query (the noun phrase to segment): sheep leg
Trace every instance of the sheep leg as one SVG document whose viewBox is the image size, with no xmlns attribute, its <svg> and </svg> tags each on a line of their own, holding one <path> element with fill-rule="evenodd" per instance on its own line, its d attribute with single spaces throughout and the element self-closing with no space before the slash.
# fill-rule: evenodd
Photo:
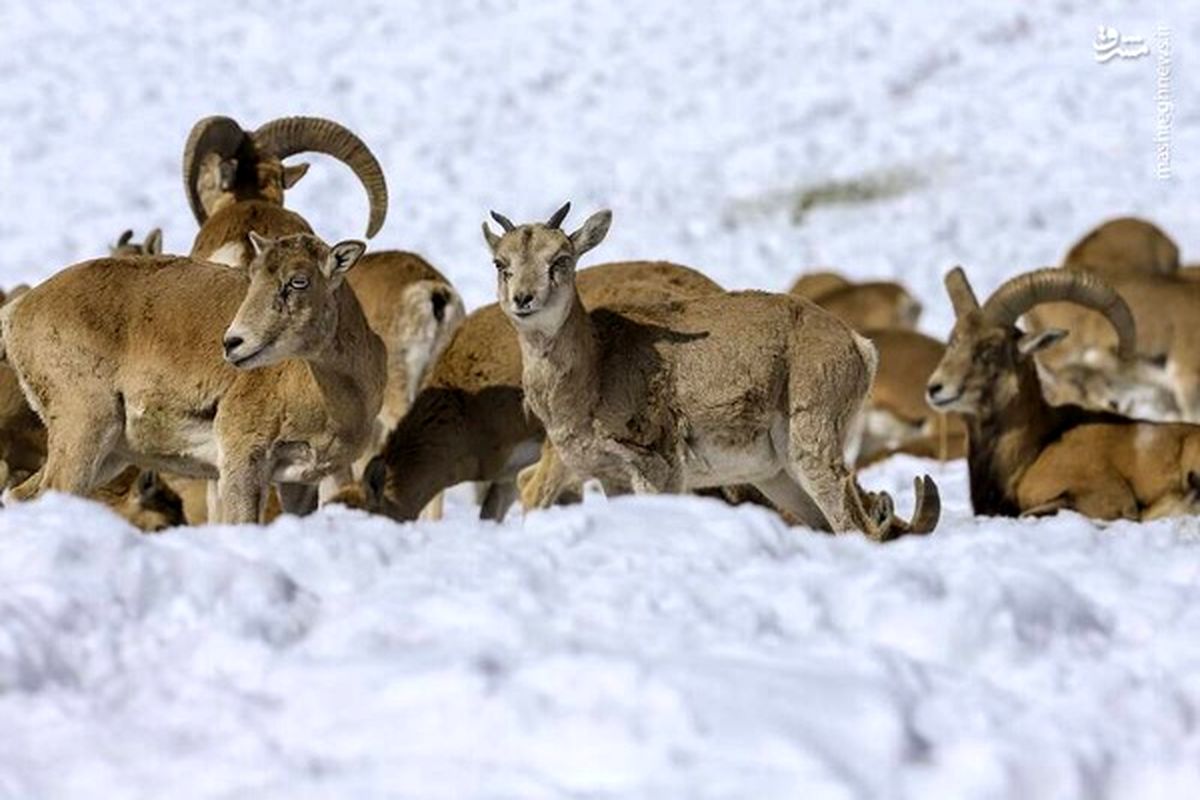
<svg viewBox="0 0 1200 800">
<path fill-rule="evenodd" d="M 217 488 L 221 509 L 220 522 L 225 524 L 260 523 L 268 481 L 268 473 L 265 454 L 259 450 L 222 458 Z"/>
<path fill-rule="evenodd" d="M 48 430 L 46 463 L 37 474 L 12 491 L 14 498 L 23 500 L 35 497 L 48 489 L 85 495 L 96 487 L 100 472 L 117 441 L 122 431 L 120 412 L 116 404 L 89 398 L 90 402 L 82 402 L 78 408 L 56 410 L 55 418 L 66 422 Z"/>
<path fill-rule="evenodd" d="M 786 472 L 782 471 L 771 478 L 753 483 L 755 487 L 780 510 L 792 515 L 804 526 L 820 531 L 830 531 L 830 526 L 820 508 L 808 494 Z"/>
<path fill-rule="evenodd" d="M 541 457 L 537 464 L 527 467 L 520 472 L 517 479 L 522 507 L 525 511 L 548 508 L 556 502 L 563 493 L 574 484 L 577 489 L 579 484 L 563 462 L 551 443 L 547 439 L 542 446 Z"/>
<path fill-rule="evenodd" d="M 515 480 L 509 480 L 496 480 L 487 485 L 487 489 L 480 507 L 480 519 L 502 522 L 506 513 L 518 496 Z"/>
<path fill-rule="evenodd" d="M 427 504 L 422 510 L 418 518 L 426 521 L 435 521 L 443 519 L 444 509 L 444 492 L 438 492 Z"/>
<path fill-rule="evenodd" d="M 1114 478 L 1088 483 L 1086 491 L 1074 493 L 1074 501 L 1070 507 L 1087 517 L 1106 520 L 1117 519 L 1139 520 L 1140 516 L 1137 499 L 1129 485 L 1124 479 Z"/>
</svg>

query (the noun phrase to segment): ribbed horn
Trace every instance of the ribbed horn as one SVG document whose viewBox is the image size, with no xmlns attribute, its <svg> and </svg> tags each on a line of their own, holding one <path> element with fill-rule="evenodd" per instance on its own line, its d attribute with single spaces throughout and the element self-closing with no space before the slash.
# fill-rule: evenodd
<svg viewBox="0 0 1200 800">
<path fill-rule="evenodd" d="M 1133 316 L 1127 304 L 1113 288 L 1092 273 L 1056 268 L 1044 268 L 1012 278 L 999 287 L 983 305 L 983 312 L 989 321 L 1001 325 L 1013 325 L 1025 313 L 1038 304 L 1050 302 L 1071 302 L 1091 309 L 1105 316 L 1116 331 L 1118 338 L 1118 354 L 1123 359 L 1132 359 L 1136 353 L 1136 329 Z"/>
<path fill-rule="evenodd" d="M 956 266 L 944 276 L 944 284 L 950 298 L 955 315 L 960 318 L 970 311 L 976 310 L 980 307 L 977 299 L 961 266 Z"/>
<path fill-rule="evenodd" d="M 511 232 L 516 227 L 509 218 L 493 210 L 490 213 L 491 217 L 498 223 L 505 232 Z"/>
<path fill-rule="evenodd" d="M 224 116 L 209 116 L 198 121 L 193 127 L 186 142 L 183 158 L 183 177 L 185 184 L 185 189 L 192 212 L 198 223 L 203 225 L 207 218 L 197 190 L 200 165 L 204 157 L 211 152 L 217 152 L 223 159 L 234 156 L 243 145 L 246 135 L 242 128 L 232 119 Z"/>
<path fill-rule="evenodd" d="M 570 210 L 571 203 L 568 201 L 549 218 L 546 223 L 546 227 L 556 229 L 560 228 Z"/>
<path fill-rule="evenodd" d="M 383 225 L 388 209 L 388 195 L 384 173 L 378 161 L 364 142 L 348 129 L 330 120 L 312 117 L 285 117 L 265 123 L 251 135 L 262 153 L 268 152 L 281 159 L 303 152 L 318 152 L 335 157 L 351 168 L 362 184 L 368 195 L 370 210 L 366 236 L 373 237 Z"/>
</svg>

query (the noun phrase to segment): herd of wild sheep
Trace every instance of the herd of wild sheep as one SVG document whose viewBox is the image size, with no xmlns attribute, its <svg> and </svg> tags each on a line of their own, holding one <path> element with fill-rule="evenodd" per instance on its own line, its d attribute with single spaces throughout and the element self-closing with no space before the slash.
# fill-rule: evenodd
<svg viewBox="0 0 1200 800">
<path fill-rule="evenodd" d="M 388 201 L 384 172 L 366 144 L 339 123 L 305 116 L 273 120 L 250 132 L 228 117 L 209 117 L 195 124 L 183 150 L 184 189 L 200 227 L 189 255 L 165 255 L 157 230 L 139 243 L 126 231 L 105 257 L 68 267 L 38 286 L 13 288 L 0 308 L 0 476 L 11 500 L 27 500 L 49 489 L 93 496 L 145 531 L 210 521 L 245 524 L 338 502 L 402 520 L 439 516 L 441 491 L 465 480 L 479 484 L 482 517 L 500 520 L 518 497 L 525 510 L 578 499 L 584 480 L 597 479 L 607 494 L 693 492 L 772 506 L 789 521 L 828 531 L 857 530 L 877 540 L 934 530 L 941 512 L 937 486 L 926 476 L 917 478 L 913 518 L 897 518 L 890 496 L 863 490 L 854 469 L 897 452 L 968 461 L 972 504 L 979 515 L 1042 515 L 1068 508 L 1098 519 L 1145 519 L 1200 511 L 1200 343 L 1189 335 L 1200 284 L 1167 236 L 1150 222 L 1126 217 L 1103 224 L 1070 249 L 1061 266 L 1017 275 L 980 303 L 961 267 L 945 275 L 956 320 L 946 345 L 914 330 L 922 306 L 896 283 L 854 283 L 830 271 L 803 275 L 787 294 L 726 290 L 695 269 L 663 261 L 609 263 L 579 270 L 578 259 L 605 239 L 613 217 L 601 210 L 570 232 L 568 203 L 543 222 L 516 224 L 494 211 L 482 234 L 496 271 L 498 302 L 467 314 L 453 285 L 421 256 L 401 251 L 366 252 L 362 241 L 323 242 L 283 200 L 308 167 L 282 161 L 303 151 L 329 154 L 351 167 L 370 202 L 368 238 L 382 228 Z"/>
</svg>

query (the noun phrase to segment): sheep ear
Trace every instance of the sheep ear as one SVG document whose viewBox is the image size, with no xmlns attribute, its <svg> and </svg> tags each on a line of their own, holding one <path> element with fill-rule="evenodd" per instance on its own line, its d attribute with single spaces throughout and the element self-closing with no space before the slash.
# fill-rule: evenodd
<svg viewBox="0 0 1200 800">
<path fill-rule="evenodd" d="M 238 161 L 236 158 L 222 159 L 219 166 L 220 191 L 231 191 L 235 183 Z"/>
<path fill-rule="evenodd" d="M 333 245 L 325 264 L 323 271 L 327 279 L 343 275 L 356 264 L 365 251 L 366 247 L 365 243 L 357 240 L 346 240 Z"/>
<path fill-rule="evenodd" d="M 160 255 L 162 252 L 162 232 L 160 228 L 154 228 L 147 236 L 144 243 L 144 250 L 147 255 Z"/>
<path fill-rule="evenodd" d="M 266 237 L 260 235 L 254 231 L 249 231 L 248 236 L 255 257 L 261 255 L 271 244 L 272 240 Z"/>
<path fill-rule="evenodd" d="M 501 237 L 492 231 L 485 220 L 482 224 L 482 231 L 486 242 L 491 252 L 494 253 Z"/>
<path fill-rule="evenodd" d="M 306 174 L 310 166 L 308 163 L 300 163 L 295 165 L 285 166 L 283 170 L 282 182 L 285 189 L 290 189 Z"/>
<path fill-rule="evenodd" d="M 1018 352 L 1024 357 L 1040 351 L 1057 343 L 1067 336 L 1068 331 L 1054 328 L 1041 332 L 1025 334 L 1021 336 L 1017 343 Z"/>
<path fill-rule="evenodd" d="M 133 235 L 133 230 L 126 230 L 121 234 L 116 243 L 116 247 L 121 247 L 127 244 L 131 239 Z"/>
<path fill-rule="evenodd" d="M 606 209 L 594 214 L 585 221 L 581 228 L 570 235 L 570 239 L 575 250 L 576 256 L 580 256 L 596 246 L 604 239 L 609 229 L 612 218 L 612 212 Z"/>
</svg>

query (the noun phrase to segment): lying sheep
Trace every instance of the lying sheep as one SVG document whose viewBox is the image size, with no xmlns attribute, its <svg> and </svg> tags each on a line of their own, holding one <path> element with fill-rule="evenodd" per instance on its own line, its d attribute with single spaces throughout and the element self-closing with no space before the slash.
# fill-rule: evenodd
<svg viewBox="0 0 1200 800">
<path fill-rule="evenodd" d="M 1115 329 L 1120 357 L 1131 358 L 1136 351 L 1135 324 L 1128 306 L 1113 289 L 1087 271 L 1044 269 L 1009 280 L 980 305 L 960 267 L 947 274 L 946 283 L 957 317 L 945 356 L 928 383 L 928 398 L 933 407 L 962 414 L 968 422 L 970 487 L 973 508 L 976 514 L 1011 516 L 1051 514 L 1067 508 L 1098 519 L 1143 519 L 1200 512 L 1200 427 L 1194 425 L 1144 422 L 1108 412 L 1088 410 L 1073 405 L 1051 406 L 1043 396 L 1033 356 L 1064 338 L 1066 331 L 1053 330 L 1025 333 L 1015 325 L 1019 317 L 1039 303 L 1076 302 L 1104 316 Z"/>
</svg>

